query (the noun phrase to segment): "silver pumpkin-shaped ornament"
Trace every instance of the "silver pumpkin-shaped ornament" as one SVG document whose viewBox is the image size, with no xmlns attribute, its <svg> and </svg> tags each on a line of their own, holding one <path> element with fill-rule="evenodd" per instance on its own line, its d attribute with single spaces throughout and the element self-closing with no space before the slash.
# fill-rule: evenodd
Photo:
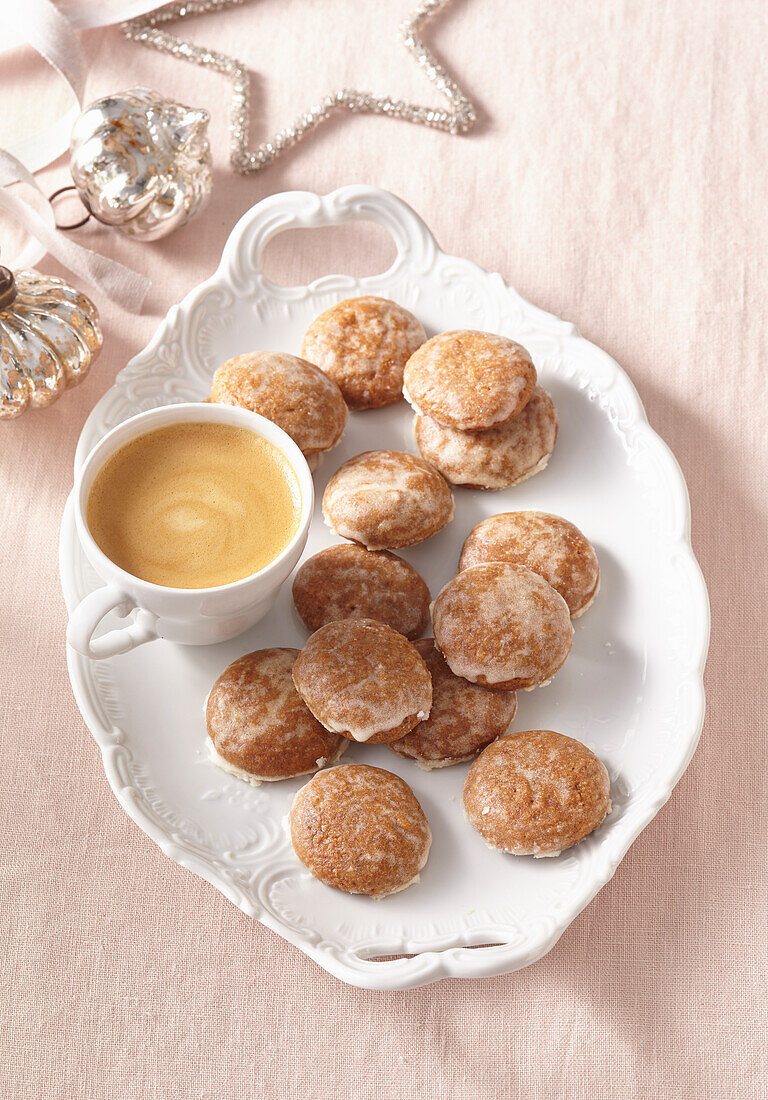
<svg viewBox="0 0 768 1100">
<path fill-rule="evenodd" d="M 156 92 L 141 87 L 99 99 L 85 109 L 75 124 L 70 144 L 72 177 L 85 206 L 96 219 L 138 239 L 155 240 L 165 236 L 186 223 L 207 199 L 212 187 L 211 153 L 207 135 L 209 115 L 204 109 L 190 108 L 165 98 Z"/>
<path fill-rule="evenodd" d="M 16 417 L 30 407 L 41 407 L 52 403 L 67 389 L 79 384 L 88 373 L 102 346 L 102 339 L 96 307 L 87 297 L 61 279 L 31 270 L 13 272 L 0 265 L 0 420 Z"/>
</svg>

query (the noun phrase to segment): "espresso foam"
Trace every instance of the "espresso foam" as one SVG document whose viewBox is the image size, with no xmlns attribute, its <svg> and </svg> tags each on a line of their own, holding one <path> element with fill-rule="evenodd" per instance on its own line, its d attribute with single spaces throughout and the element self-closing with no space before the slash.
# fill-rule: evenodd
<svg viewBox="0 0 768 1100">
<path fill-rule="evenodd" d="M 87 524 L 100 549 L 118 566 L 141 579 L 167 587 L 186 588 L 216 587 L 249 576 L 275 560 L 298 529 L 301 501 L 298 480 L 288 461 L 274 445 L 246 429 L 225 424 L 204 422 L 173 425 L 151 431 L 131 441 L 110 457 L 96 476 L 87 503 Z"/>
</svg>

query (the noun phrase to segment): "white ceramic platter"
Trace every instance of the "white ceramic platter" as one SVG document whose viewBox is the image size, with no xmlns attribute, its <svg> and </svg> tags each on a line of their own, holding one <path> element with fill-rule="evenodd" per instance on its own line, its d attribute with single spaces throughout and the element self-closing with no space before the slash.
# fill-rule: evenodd
<svg viewBox="0 0 768 1100">
<path fill-rule="evenodd" d="M 486 514 L 535 507 L 564 515 L 582 528 L 596 546 L 602 567 L 602 589 L 593 607 L 578 621 L 571 656 L 549 687 L 521 695 L 514 729 L 551 728 L 582 740 L 600 755 L 611 775 L 614 811 L 592 837 L 557 859 L 514 858 L 491 852 L 462 818 L 461 795 L 466 765 L 427 773 L 380 746 L 352 746 L 345 757 L 392 769 L 410 783 L 428 815 L 435 840 L 419 885 L 381 901 L 341 894 L 312 879 L 293 856 L 281 823 L 301 780 L 250 787 L 211 766 L 204 750 L 203 703 L 211 684 L 229 662 L 244 653 L 270 644 L 301 647 L 306 635 L 293 610 L 288 582 L 270 616 L 240 638 L 215 647 L 183 648 L 161 640 L 101 663 L 68 651 L 70 677 L 79 707 L 101 750 L 107 778 L 125 811 L 173 860 L 206 879 L 240 907 L 347 983 L 389 990 L 420 985 L 448 976 L 471 977 L 512 971 L 540 958 L 613 873 L 632 842 L 667 800 L 696 748 L 704 713 L 702 677 L 708 641 L 708 600 L 689 537 L 689 507 L 685 482 L 673 455 L 648 425 L 639 398 L 625 374 L 610 357 L 579 336 L 575 327 L 529 305 L 497 275 L 441 251 L 423 223 L 402 201 L 381 190 L 353 185 L 324 196 L 301 192 L 271 195 L 241 218 L 226 246 L 219 270 L 170 311 L 147 348 L 124 369 L 84 426 L 76 457 L 77 467 L 100 437 L 125 418 L 154 406 L 206 397 L 214 369 L 228 357 L 254 348 L 298 352 L 303 332 L 317 313 L 344 297 L 365 293 L 390 297 L 418 314 L 430 334 L 452 328 L 484 329 L 514 337 L 528 348 L 560 414 L 560 436 L 547 470 L 519 487 L 497 493 L 457 490 L 455 521 L 429 542 L 404 552 L 436 592 L 455 572 L 459 549 L 469 529 Z M 259 270 L 262 251 L 269 238 L 286 228 L 340 223 L 352 219 L 374 220 L 392 231 L 398 255 L 388 272 L 365 279 L 330 276 L 304 287 L 276 287 Z M 413 450 L 411 411 L 404 405 L 352 415 L 344 441 L 315 474 L 318 502 L 330 474 L 350 455 L 377 447 Z M 100 583 L 78 547 L 70 502 L 62 521 L 60 565 L 68 608 Z M 318 504 L 306 554 L 337 541 L 322 523 Z"/>
</svg>

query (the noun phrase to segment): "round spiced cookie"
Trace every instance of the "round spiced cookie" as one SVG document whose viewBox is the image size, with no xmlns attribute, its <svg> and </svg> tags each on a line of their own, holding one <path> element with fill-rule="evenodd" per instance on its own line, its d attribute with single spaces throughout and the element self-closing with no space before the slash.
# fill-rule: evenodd
<svg viewBox="0 0 768 1100">
<path fill-rule="evenodd" d="M 345 462 L 329 480 L 323 498 L 322 509 L 325 522 L 336 534 L 374 550 L 403 548 L 423 541 L 440 531 L 453 517 L 454 507 L 452 494 L 445 480 L 432 465 L 420 458 L 404 452 L 381 450 L 362 453 Z"/>
<path fill-rule="evenodd" d="M 505 423 L 484 431 L 461 431 L 443 426 L 431 417 L 417 414 L 414 421 L 415 440 L 423 457 L 434 465 L 449 483 L 487 490 L 506 488 L 521 483 L 545 468 L 553 451 L 558 432 L 558 418 L 549 394 L 538 385 L 523 410 Z"/>
<path fill-rule="evenodd" d="M 469 769 L 463 791 L 463 804 L 466 817 L 490 848 L 517 855 L 555 856 L 583 839 L 597 828 L 611 810 L 609 777 L 606 768 L 596 755 L 581 742 L 549 730 L 534 730 L 505 735 L 487 747 Z"/>
<path fill-rule="evenodd" d="M 310 773 L 338 759 L 349 743 L 343 737 L 327 730 L 314 717 L 297 693 L 292 680 L 292 668 L 299 651 L 289 648 L 268 648 L 247 654 L 229 665 L 216 681 L 208 697 L 205 709 L 211 759 L 225 771 L 254 783 L 279 780 Z"/>
<path fill-rule="evenodd" d="M 497 690 L 475 684 L 453 674 L 431 638 L 417 640 L 414 645 L 424 660 L 432 676 L 433 700 L 430 715 L 402 739 L 389 743 L 389 748 L 399 756 L 414 760 L 418 766 L 428 770 L 445 767 L 472 759 L 487 745 L 508 730 L 517 710 L 517 700 L 514 692 Z"/>
<path fill-rule="evenodd" d="M 302 355 L 315 364 L 338 384 L 349 407 L 353 409 L 377 408 L 401 400 L 404 364 L 426 338 L 423 326 L 409 311 L 387 299 L 373 296 L 365 296 L 341 301 L 320 314 L 309 326 L 302 343 Z"/>
<path fill-rule="evenodd" d="M 541 576 L 524 566 L 493 562 L 467 568 L 446 584 L 431 607 L 436 644 L 454 673 L 472 682 L 507 690 L 528 690 L 548 683 L 565 661 L 572 644 L 573 631 L 567 603 Z"/>
<path fill-rule="evenodd" d="M 343 543 L 323 550 L 306 560 L 297 573 L 293 585 L 293 599 L 299 616 L 310 631 L 314 631 L 330 622 L 351 618 L 367 618 L 382 622 L 412 640 L 423 633 L 429 619 L 430 592 L 420 574 L 405 560 L 387 551 L 374 552 L 352 543 Z"/>
<path fill-rule="evenodd" d="M 532 396 L 537 379 L 536 370 L 528 351 L 513 340 L 486 332 L 457 330 L 433 336 L 408 359 L 404 373 L 403 394 L 417 412 L 431 417 L 443 426 L 461 431 L 482 431 L 504 423 L 521 412 Z"/>
<path fill-rule="evenodd" d="M 295 854 L 316 879 L 339 890 L 378 898 L 400 891 L 416 882 L 427 860 L 431 843 L 431 832 L 422 808 L 409 786 L 397 776 L 385 770 L 366 765 L 350 764 L 339 766 L 317 774 L 297 792 L 289 813 L 290 835 Z"/>
<path fill-rule="evenodd" d="M 309 362 L 289 354 L 276 352 L 253 352 L 238 356 L 224 363 L 214 374 L 210 400 L 216 403 L 239 406 L 263 415 L 281 427 L 295 441 L 306 457 L 311 469 L 316 469 L 324 455 L 339 443 L 348 418 L 348 410 L 338 386 L 320 370 Z"/>
<path fill-rule="evenodd" d="M 405 637 L 384 624 L 371 619 L 347 619 L 327 624 L 311 635 L 293 666 L 293 678 L 296 689 L 312 713 L 325 728 L 355 741 L 376 743 L 392 741 L 402 737 L 429 715 L 432 702 L 432 684 L 429 672 L 419 653 Z"/>
<path fill-rule="evenodd" d="M 479 564 L 494 561 L 524 565 L 540 575 L 566 600 L 572 618 L 580 616 L 592 603 L 599 589 L 600 571 L 597 556 L 590 542 L 574 524 L 559 516 L 538 511 L 521 511 L 496 514 L 487 518 L 475 526 L 463 544 L 459 562 L 459 570 Z"/>
</svg>

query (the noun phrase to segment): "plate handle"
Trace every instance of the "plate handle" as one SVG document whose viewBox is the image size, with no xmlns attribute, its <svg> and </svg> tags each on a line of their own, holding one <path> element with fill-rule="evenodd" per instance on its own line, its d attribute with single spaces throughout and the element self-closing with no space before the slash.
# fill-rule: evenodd
<svg viewBox="0 0 768 1100">
<path fill-rule="evenodd" d="M 245 286 L 253 279 L 254 273 L 262 279 L 261 264 L 264 248 L 273 237 L 286 229 L 328 226 L 356 220 L 372 221 L 389 230 L 397 250 L 397 256 L 386 277 L 407 263 L 412 270 L 425 271 L 432 267 L 439 250 L 434 238 L 420 217 L 402 200 L 386 190 L 364 185 L 348 185 L 323 196 L 310 192 L 284 192 L 267 197 L 245 214 L 233 232 L 224 250 L 221 266 Z"/>
<path fill-rule="evenodd" d="M 76 651 L 94 660 L 100 660 L 127 652 L 158 637 L 155 627 L 157 617 L 140 607 L 135 622 L 129 626 L 113 630 L 94 640 L 93 634 L 102 619 L 111 611 L 116 611 L 124 617 L 138 606 L 133 599 L 112 585 L 107 585 L 92 592 L 81 601 L 71 614 L 67 630 L 67 642 Z"/>
</svg>

